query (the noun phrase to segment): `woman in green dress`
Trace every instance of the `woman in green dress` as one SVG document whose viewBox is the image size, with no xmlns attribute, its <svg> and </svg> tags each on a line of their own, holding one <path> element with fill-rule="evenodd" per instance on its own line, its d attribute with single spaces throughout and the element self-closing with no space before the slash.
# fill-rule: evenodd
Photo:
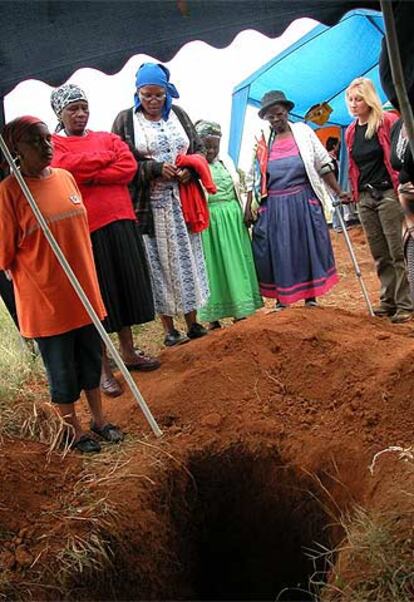
<svg viewBox="0 0 414 602">
<path fill-rule="evenodd" d="M 221 328 L 220 319 L 231 316 L 236 320 L 243 319 L 264 305 L 259 290 L 249 234 L 243 220 L 238 181 L 234 168 L 224 163 L 219 157 L 221 129 L 219 124 L 202 120 L 196 123 L 196 129 L 204 144 L 206 156 L 214 182 L 217 188 L 217 193 L 208 195 L 210 218 L 209 228 L 202 233 L 203 248 L 207 267 L 210 295 L 206 304 L 199 312 L 200 319 L 210 323 L 210 329 Z"/>
</svg>

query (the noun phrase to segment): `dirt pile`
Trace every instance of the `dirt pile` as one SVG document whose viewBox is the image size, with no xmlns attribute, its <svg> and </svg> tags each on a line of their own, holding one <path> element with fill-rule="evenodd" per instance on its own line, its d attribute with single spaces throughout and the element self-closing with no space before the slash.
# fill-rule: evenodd
<svg viewBox="0 0 414 602">
<path fill-rule="evenodd" d="M 310 600 L 319 595 L 319 585 L 329 581 L 324 597 L 340 591 L 337 599 L 357 599 L 352 593 L 367 571 L 364 558 L 347 553 L 320 553 L 335 549 L 348 534 L 355 507 L 383 516 L 401 509 L 398 529 L 411 537 L 407 502 L 414 491 L 412 464 L 403 462 L 392 453 L 379 456 L 372 475 L 368 468 L 375 453 L 393 444 L 407 449 L 412 443 L 414 424 L 412 393 L 414 381 L 414 342 L 412 325 L 393 326 L 380 320 L 368 318 L 341 239 L 335 240 L 342 282 L 319 310 L 295 307 L 279 313 L 262 313 L 177 349 L 161 352 L 162 370 L 138 376 L 137 381 L 165 436 L 155 441 L 130 395 L 105 402 L 109 416 L 130 434 L 125 444 L 94 459 L 63 458 L 53 453 L 47 466 L 44 446 L 28 442 L 5 441 L 1 449 L 0 478 L 0 561 L 3 567 L 3 590 L 11 597 L 27 595 L 44 599 L 90 599 Z M 365 270 L 370 262 L 359 232 L 353 234 Z M 375 295 L 376 277 L 368 273 L 367 282 Z"/>
</svg>

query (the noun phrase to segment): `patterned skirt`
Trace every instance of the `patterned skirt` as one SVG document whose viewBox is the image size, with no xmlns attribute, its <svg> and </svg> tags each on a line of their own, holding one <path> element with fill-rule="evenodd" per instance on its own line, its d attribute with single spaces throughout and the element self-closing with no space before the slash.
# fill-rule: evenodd
<svg viewBox="0 0 414 602">
<path fill-rule="evenodd" d="M 163 200 L 163 205 L 153 204 L 152 208 L 154 221 L 155 237 L 144 236 L 150 267 L 156 312 L 161 315 L 174 316 L 180 313 L 186 314 L 203 306 L 206 302 L 209 294 L 207 277 L 201 239 L 201 234 L 193 234 L 189 233 L 182 213 L 180 201 L 176 195 L 172 194 Z"/>
</svg>

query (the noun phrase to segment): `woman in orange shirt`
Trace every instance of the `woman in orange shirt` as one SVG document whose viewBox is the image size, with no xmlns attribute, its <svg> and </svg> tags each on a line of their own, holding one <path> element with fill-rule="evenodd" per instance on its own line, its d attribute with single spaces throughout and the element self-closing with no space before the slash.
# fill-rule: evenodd
<svg viewBox="0 0 414 602">
<path fill-rule="evenodd" d="M 9 270 L 13 279 L 20 330 L 23 336 L 36 339 L 45 365 L 52 399 L 62 417 L 69 425 L 71 447 L 83 452 L 100 452 L 100 445 L 91 435 L 84 432 L 77 418 L 74 403 L 79 399 L 81 390 L 85 392 L 92 416 L 91 430 L 106 440 L 115 443 L 123 439 L 122 431 L 106 421 L 102 408 L 99 386 L 102 358 L 102 347 L 99 335 L 42 232 L 15 178 L 12 174 L 0 183 L 0 269 Z M 22 174 L 51 230 L 101 320 L 106 314 L 100 293 L 92 253 L 85 207 L 73 177 L 67 171 L 49 168 L 53 154 L 50 134 L 46 125 L 35 117 L 26 116 L 16 119 L 5 126 L 3 135 L 11 153 L 18 157 Z"/>
</svg>

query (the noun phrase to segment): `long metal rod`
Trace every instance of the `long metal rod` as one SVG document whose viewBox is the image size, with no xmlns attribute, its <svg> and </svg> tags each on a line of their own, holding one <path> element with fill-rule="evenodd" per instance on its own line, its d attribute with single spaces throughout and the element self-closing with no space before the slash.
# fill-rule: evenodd
<svg viewBox="0 0 414 602">
<path fill-rule="evenodd" d="M 124 377 L 132 393 L 150 426 L 156 436 L 160 437 L 162 433 L 149 408 L 141 394 L 135 382 L 131 376 L 120 355 L 110 339 L 93 307 L 66 258 L 53 235 L 30 190 L 20 171 L 17 167 L 3 138 L 0 133 L 0 147 L 23 193 L 33 212 L 36 219 L 55 255 L 75 291 L 97 330 L 101 338 L 120 371 Z"/>
<path fill-rule="evenodd" d="M 354 269 L 359 282 L 361 290 L 365 300 L 370 316 L 373 317 L 375 316 L 371 302 L 368 293 L 359 265 L 357 261 L 351 241 L 347 230 L 345 222 L 340 209 L 341 205 L 339 200 L 335 199 L 332 204 L 333 204 L 334 210 L 339 221 L 342 231 L 344 235 L 345 239 Z"/>
<path fill-rule="evenodd" d="M 413 112 L 408 97 L 401 60 L 395 23 L 392 7 L 392 2 L 389 0 L 380 0 L 381 9 L 383 14 L 386 34 L 385 36 L 392 77 L 399 104 L 399 108 L 406 130 L 412 156 L 414 157 L 414 121 Z"/>
</svg>

